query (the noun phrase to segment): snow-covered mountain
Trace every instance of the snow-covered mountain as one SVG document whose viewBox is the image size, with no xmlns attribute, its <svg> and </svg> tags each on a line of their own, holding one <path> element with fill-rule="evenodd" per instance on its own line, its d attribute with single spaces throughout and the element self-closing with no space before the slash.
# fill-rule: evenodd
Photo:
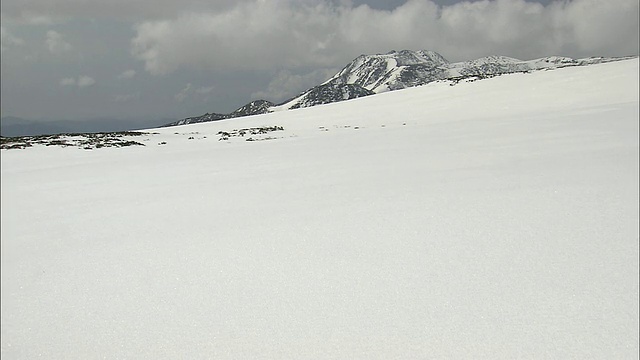
<svg viewBox="0 0 640 360">
<path fill-rule="evenodd" d="M 425 50 L 418 51 L 404 50 L 399 52 L 393 51 L 387 54 L 371 55 L 360 55 L 326 83 L 349 84 L 355 84 L 377 93 L 422 85 L 438 80 L 452 80 L 467 76 L 488 77 L 509 73 L 524 72 L 545 69 L 553 69 L 568 66 L 578 66 L 620 60 L 625 58 L 592 58 L 576 60 L 565 57 L 547 57 L 528 61 L 524 61 L 504 56 L 489 56 L 470 61 L 451 63 L 438 53 Z"/>
<path fill-rule="evenodd" d="M 445 80 L 455 83 L 465 78 L 481 79 L 509 73 L 526 72 L 547 69 L 555 69 L 570 66 L 581 66 L 627 59 L 630 57 L 618 58 L 595 57 L 583 59 L 574 59 L 566 57 L 552 56 L 526 61 L 504 56 L 489 56 L 469 61 L 451 63 L 437 52 L 426 50 L 401 50 L 384 54 L 360 55 L 327 81 L 304 92 L 282 104 L 276 105 L 264 100 L 255 101 L 229 114 L 209 114 L 183 119 L 165 126 L 205 122 L 278 111 L 308 107 L 342 101 L 384 92 L 428 84 L 434 81 Z"/>
<path fill-rule="evenodd" d="M 325 105 L 248 117 L 124 134 L 116 140 L 137 142 L 145 146 L 69 147 L 69 138 L 21 149 L 0 149 L 1 312 L 0 357 L 6 359 L 470 359 L 638 359 L 639 347 L 639 206 L 639 61 L 635 59 L 612 63 L 506 75 L 480 81 L 440 82 Z"/>
<path fill-rule="evenodd" d="M 293 102 L 287 109 L 294 109 L 308 107 L 325 104 L 347 100 L 357 98 L 374 94 L 374 92 L 356 84 L 346 83 L 330 82 L 315 87 L 309 90 L 299 97 L 295 98 Z"/>
<path fill-rule="evenodd" d="M 327 82 L 342 84 L 355 84 L 377 93 L 387 90 L 414 86 L 429 82 L 435 79 L 442 78 L 444 69 L 449 63 L 444 57 L 434 51 L 414 51 L 405 50 L 398 52 L 393 51 L 383 55 L 362 55 L 354 60 Z"/>
</svg>

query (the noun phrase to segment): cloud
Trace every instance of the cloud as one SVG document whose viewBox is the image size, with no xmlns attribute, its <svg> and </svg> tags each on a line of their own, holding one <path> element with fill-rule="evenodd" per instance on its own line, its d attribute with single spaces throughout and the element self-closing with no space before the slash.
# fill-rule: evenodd
<svg viewBox="0 0 640 360">
<path fill-rule="evenodd" d="M 69 77 L 70 78 L 64 78 L 59 81 L 60 86 L 76 86 L 80 88 L 82 88 L 90 86 L 96 83 L 96 82 L 92 77 L 86 76 L 79 76 L 77 79 Z"/>
<path fill-rule="evenodd" d="M 128 102 L 140 98 L 140 92 L 134 92 L 136 93 L 126 94 L 118 94 L 114 96 L 114 101 L 117 102 Z"/>
<path fill-rule="evenodd" d="M 76 85 L 76 80 L 73 78 L 64 78 L 59 81 L 60 86 L 72 86 Z"/>
<path fill-rule="evenodd" d="M 119 79 L 129 79 L 133 78 L 136 74 L 136 71 L 132 69 L 130 69 L 123 72 L 116 77 Z"/>
<path fill-rule="evenodd" d="M 334 58 L 328 46 L 334 36 L 333 31 L 326 31 L 336 25 L 330 5 L 320 3 L 314 6 L 293 2 L 286 4 L 276 1 L 257 1 L 250 3 L 241 3 L 225 12 L 217 13 L 192 13 L 184 14 L 173 20 L 151 21 L 139 24 L 136 28 L 137 35 L 132 41 L 132 51 L 135 57 L 145 62 L 145 69 L 154 74 L 162 74 L 170 72 L 182 66 L 202 68 L 214 67 L 234 69 L 248 69 L 257 70 L 272 69 L 274 65 L 289 67 L 324 64 Z"/>
<path fill-rule="evenodd" d="M 46 34 L 46 38 L 45 42 L 49 51 L 54 54 L 61 54 L 68 51 L 72 49 L 71 45 L 63 39 L 63 36 L 59 33 L 53 30 L 49 30 Z"/>
<path fill-rule="evenodd" d="M 262 70 L 341 67 L 360 53 L 385 52 L 392 49 L 427 49 L 437 51 L 452 61 L 471 59 L 492 54 L 499 54 L 528 59 L 554 54 L 578 57 L 601 55 L 612 56 L 638 53 L 638 0 L 578 0 L 553 2 L 545 6 L 522 0 L 506 0 L 463 2 L 447 6 L 440 6 L 430 0 L 410 0 L 391 11 L 373 9 L 365 5 L 354 7 L 342 2 L 302 1 L 285 0 L 275 1 L 243 1 L 220 12 L 184 12 L 172 18 L 141 22 L 135 26 L 136 35 L 132 40 L 132 55 L 144 62 L 146 71 L 155 74 L 166 74 L 181 68 L 199 69 Z"/>
<path fill-rule="evenodd" d="M 184 11 L 209 11 L 224 10 L 244 0 L 186 0 L 182 1 L 168 0 L 157 0 L 151 1 L 129 0 L 93 1 L 63 0 L 48 1 L 36 0 L 2 0 L 2 12 L 3 18 L 19 23 L 28 24 L 50 24 L 64 22 L 74 18 L 109 19 L 121 21 L 139 21 L 145 19 L 155 19 L 169 17 Z"/>
<path fill-rule="evenodd" d="M 20 38 L 16 37 L 7 30 L 4 26 L 0 26 L 0 50 L 4 52 L 5 51 L 14 46 L 20 46 L 24 44 L 24 40 Z"/>
<path fill-rule="evenodd" d="M 84 87 L 90 86 L 96 83 L 96 81 L 92 78 L 88 76 L 80 76 L 77 81 L 77 86 L 81 88 Z"/>
<path fill-rule="evenodd" d="M 189 93 L 192 88 L 192 84 L 190 83 L 188 83 L 180 92 L 175 95 L 174 96 L 175 100 L 179 101 L 180 102 L 184 101 L 189 95 Z"/>
<path fill-rule="evenodd" d="M 204 95 L 211 93 L 211 91 L 215 88 L 212 86 L 208 86 L 210 87 L 201 87 L 195 90 L 196 95 L 197 94 Z"/>
<path fill-rule="evenodd" d="M 206 101 L 210 99 L 207 95 L 208 95 L 214 90 L 215 86 L 201 87 L 195 88 L 191 83 L 187 83 L 181 91 L 174 95 L 174 99 L 179 102 L 183 101 L 194 94 L 199 96 L 200 98 Z"/>
</svg>

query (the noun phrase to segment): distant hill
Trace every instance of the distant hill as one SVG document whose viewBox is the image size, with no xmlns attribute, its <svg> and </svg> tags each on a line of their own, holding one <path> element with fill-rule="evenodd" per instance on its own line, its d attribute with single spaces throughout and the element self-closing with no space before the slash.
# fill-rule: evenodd
<svg viewBox="0 0 640 360">
<path fill-rule="evenodd" d="M 189 124 L 207 122 L 239 117 L 261 114 L 269 112 L 269 109 L 275 105 L 267 100 L 257 100 L 249 103 L 228 114 L 214 113 L 209 113 L 199 116 L 191 117 L 180 120 L 163 125 L 163 127 L 175 126 Z"/>
<path fill-rule="evenodd" d="M 31 135 L 52 134 L 66 132 L 64 127 L 52 122 L 38 122 L 16 117 L 2 117 L 0 120 L 0 135 L 5 137 L 24 136 Z"/>
<path fill-rule="evenodd" d="M 66 133 L 82 133 L 105 132 L 133 130 L 158 127 L 167 122 L 167 119 L 138 120 L 129 120 L 105 118 L 100 118 L 84 120 L 66 120 L 39 121 L 26 119 L 18 117 L 9 116 L 0 118 L 0 135 L 6 137 L 25 136 Z"/>
</svg>

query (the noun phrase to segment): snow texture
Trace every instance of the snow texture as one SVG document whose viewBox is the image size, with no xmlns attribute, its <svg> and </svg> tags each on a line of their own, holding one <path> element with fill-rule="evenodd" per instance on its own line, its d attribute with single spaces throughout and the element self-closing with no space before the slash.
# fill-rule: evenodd
<svg viewBox="0 0 640 360">
<path fill-rule="evenodd" d="M 134 138 L 147 146 L 89 149 L 38 146 L 1 151 L 1 359 L 156 359 L 160 358 L 281 359 L 473 359 L 558 358 L 638 359 L 638 59 L 603 64 L 508 75 L 450 86 L 442 82 L 304 109 L 153 130 L 157 133 Z M 222 140 L 219 133 L 276 126 L 254 143 L 239 135 Z"/>
</svg>

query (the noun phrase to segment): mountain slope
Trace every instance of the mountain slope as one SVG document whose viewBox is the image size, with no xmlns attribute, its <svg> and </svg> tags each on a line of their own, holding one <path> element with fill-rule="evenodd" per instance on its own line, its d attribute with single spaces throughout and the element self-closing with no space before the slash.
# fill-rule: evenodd
<svg viewBox="0 0 640 360">
<path fill-rule="evenodd" d="M 256 110 L 230 113 L 232 114 L 209 114 L 180 120 L 165 126 L 170 126 L 212 121 L 250 115 L 263 114 L 268 112 L 289 110 L 337 102 L 389 91 L 428 84 L 434 81 L 447 80 L 457 83 L 460 79 L 469 78 L 481 79 L 509 73 L 527 72 L 545 69 L 555 69 L 570 66 L 582 66 L 623 60 L 629 58 L 590 58 L 577 60 L 565 57 L 552 56 L 528 61 L 524 61 L 504 56 L 489 56 L 470 61 L 451 63 L 437 52 L 425 50 L 414 51 L 404 50 L 398 52 L 392 51 L 386 54 L 360 55 L 335 75 L 322 84 L 314 87 L 279 105 L 275 105 L 263 100 L 258 100 L 259 105 Z M 255 101 L 242 108 L 253 108 Z"/>
<path fill-rule="evenodd" d="M 357 84 L 326 83 L 315 87 L 281 106 L 283 106 L 290 110 L 348 100 L 370 95 L 375 93 Z"/>
<path fill-rule="evenodd" d="M 262 114 L 267 113 L 274 104 L 265 100 L 257 100 L 249 103 L 228 114 L 213 113 L 209 113 L 199 116 L 191 117 L 183 119 L 163 125 L 163 127 L 168 127 L 181 125 L 198 123 L 215 121 L 239 117 Z"/>
<path fill-rule="evenodd" d="M 398 52 L 393 51 L 387 54 L 369 55 L 361 55 L 325 83 L 350 84 L 357 84 L 376 93 L 422 85 L 438 80 L 447 80 L 470 76 L 489 77 L 508 73 L 525 72 L 546 69 L 554 69 L 569 66 L 581 66 L 626 59 L 627 58 L 592 58 L 576 60 L 564 57 L 548 57 L 528 61 L 524 61 L 504 56 L 489 56 L 470 61 L 451 63 L 438 53 L 424 50 L 418 51 L 403 50 Z"/>
<path fill-rule="evenodd" d="M 329 83 L 333 82 L 343 84 L 356 84 L 366 88 L 374 92 L 381 92 L 381 86 L 393 87 L 393 89 L 402 88 L 391 84 L 395 78 L 402 77 L 410 84 L 403 87 L 409 87 L 428 82 L 439 78 L 440 68 L 447 65 L 448 61 L 438 53 L 424 50 L 420 51 L 414 51 L 404 50 L 399 52 L 393 51 L 384 55 L 361 55 L 353 61 L 331 79 L 330 78 Z M 424 79 L 418 82 L 417 79 Z M 413 76 L 406 76 L 409 74 Z"/>
<path fill-rule="evenodd" d="M 441 82 L 298 110 L 160 129 L 134 139 L 147 146 L 90 150 L 39 146 L 21 150 L 1 150 L 1 358 L 124 358 L 149 359 L 169 358 L 412 359 L 465 359 L 564 358 L 631 359 L 638 356 L 638 180 L 638 59 L 606 64 L 501 76 L 454 86 Z M 221 132 L 235 134 L 250 128 L 278 129 L 247 142 L 249 134 L 222 139 Z"/>
</svg>

